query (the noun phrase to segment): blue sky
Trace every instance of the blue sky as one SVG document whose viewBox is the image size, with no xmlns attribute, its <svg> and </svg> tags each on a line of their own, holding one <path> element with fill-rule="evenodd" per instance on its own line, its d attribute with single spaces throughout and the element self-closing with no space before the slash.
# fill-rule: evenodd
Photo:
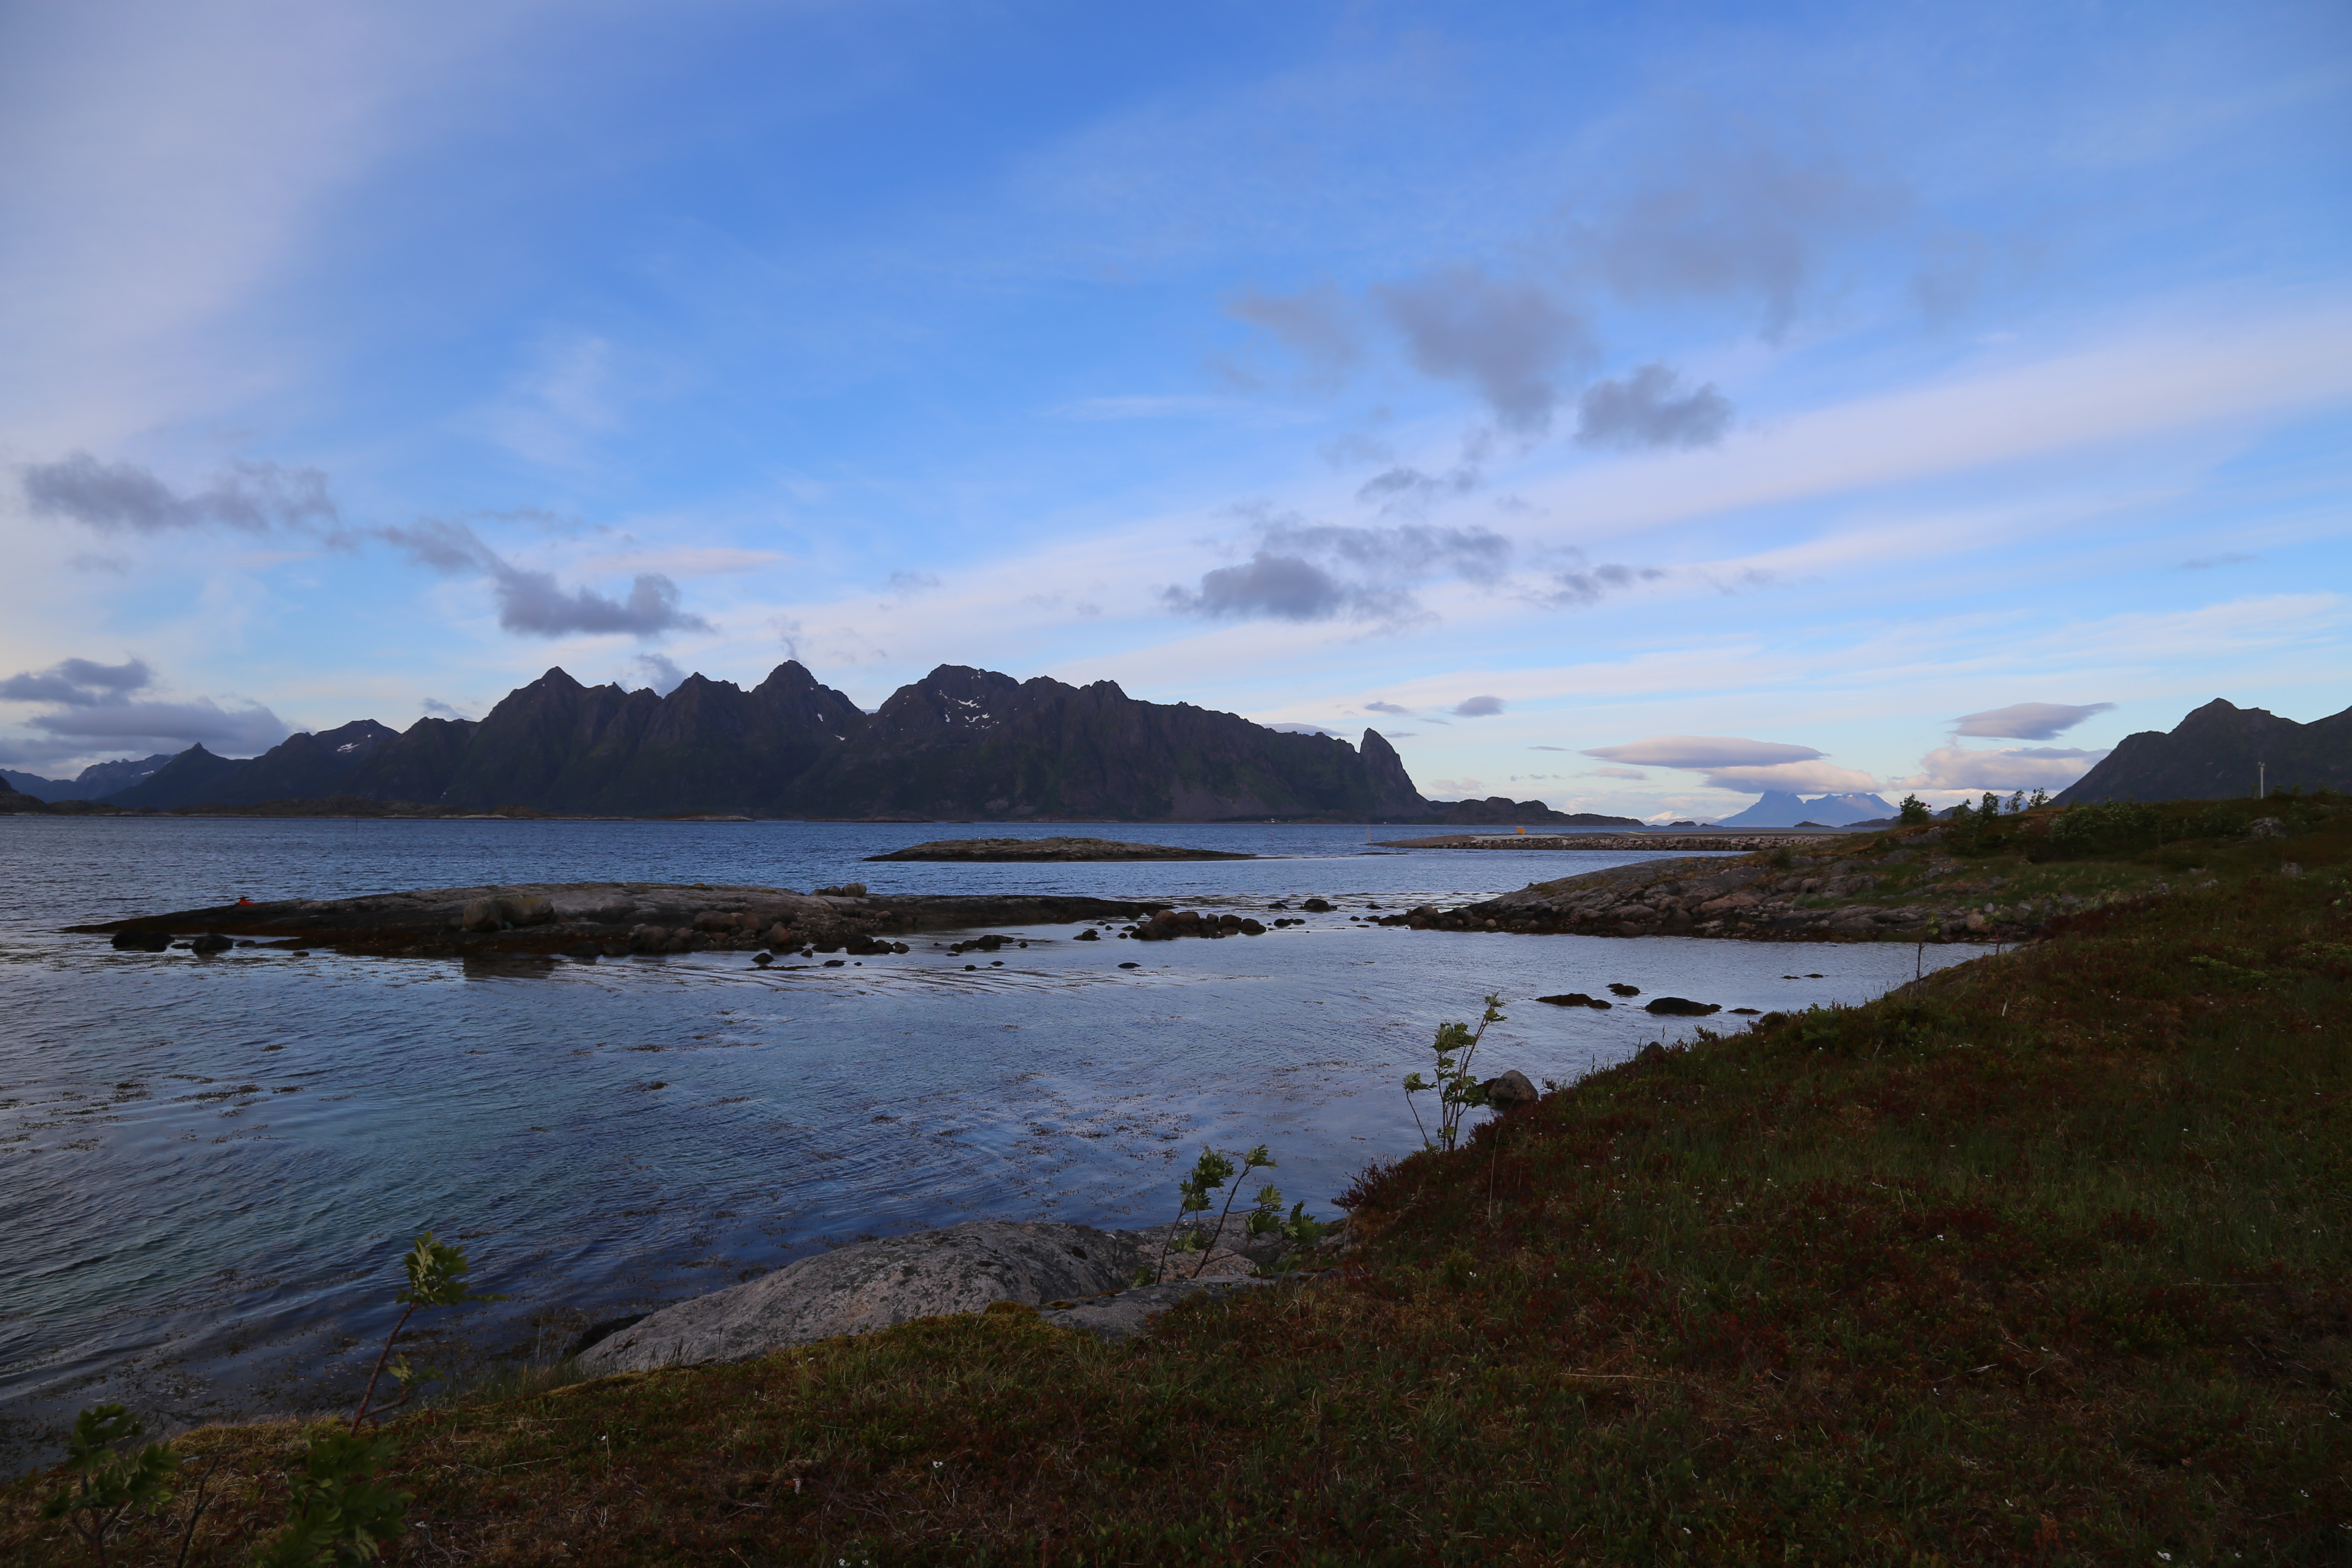
<svg viewBox="0 0 2352 1568">
<path fill-rule="evenodd" d="M 1390 732 L 1425 794 L 1496 794 L 1643 816 L 1718 815 L 1766 787 L 1962 791 L 2063 784 L 2116 741 L 2219 695 L 2307 721 L 2351 702 L 2352 14 L 2339 5 L 1571 5 L 530 3 L 46 5 L 0 3 L 0 762 L 44 773 L 195 742 L 246 755 L 296 728 L 482 710 L 545 668 L 664 689 L 688 669 L 750 684 L 789 654 L 867 706 L 940 661 L 1090 681 L 1286 723 Z"/>
</svg>

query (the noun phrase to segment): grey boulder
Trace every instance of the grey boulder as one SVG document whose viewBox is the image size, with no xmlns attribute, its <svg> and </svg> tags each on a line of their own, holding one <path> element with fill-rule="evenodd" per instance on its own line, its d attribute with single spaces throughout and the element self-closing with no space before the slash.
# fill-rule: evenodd
<svg viewBox="0 0 2352 1568">
<path fill-rule="evenodd" d="M 740 1361 L 835 1335 L 869 1331 L 927 1316 L 980 1311 L 997 1300 L 1035 1305 L 1093 1296 L 1124 1287 L 1149 1259 L 1136 1237 L 1060 1222 L 979 1221 L 940 1229 L 863 1243 L 797 1261 L 761 1279 L 656 1310 L 580 1353 L 581 1369 L 597 1374 L 709 1362 Z"/>
</svg>

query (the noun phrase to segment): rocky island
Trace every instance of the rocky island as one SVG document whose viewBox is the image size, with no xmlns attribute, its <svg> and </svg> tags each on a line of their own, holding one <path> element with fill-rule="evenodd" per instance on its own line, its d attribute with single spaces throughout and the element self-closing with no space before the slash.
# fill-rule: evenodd
<svg viewBox="0 0 2352 1568">
<path fill-rule="evenodd" d="M 982 838 L 934 840 L 887 853 L 864 858 L 868 861 L 1015 862 L 1091 862 L 1234 860 L 1259 858 L 1256 855 L 1183 847 L 1127 842 L 1080 837 L 1056 837 L 1043 838 Z"/>
<path fill-rule="evenodd" d="M 357 954 L 436 957 L 537 953 L 584 958 L 717 950 L 799 949 L 861 953 L 907 950 L 892 941 L 920 930 L 951 930 L 1002 923 L 1061 923 L 1145 918 L 1165 904 L 1039 894 L 868 896 L 860 886 L 809 893 L 768 887 L 608 882 L 509 885 L 420 890 L 330 900 L 294 900 L 221 905 L 67 928 L 78 933 L 110 935 L 118 949 L 163 951 L 178 936 L 190 936 L 197 951 L 220 951 L 240 939 L 279 948 L 325 947 Z"/>
</svg>

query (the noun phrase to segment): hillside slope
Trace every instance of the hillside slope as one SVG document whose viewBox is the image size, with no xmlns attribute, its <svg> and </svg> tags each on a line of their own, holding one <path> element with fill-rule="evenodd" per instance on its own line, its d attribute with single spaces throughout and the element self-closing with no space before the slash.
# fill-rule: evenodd
<svg viewBox="0 0 2352 1568">
<path fill-rule="evenodd" d="M 2126 737 L 2084 776 L 2054 798 L 2062 805 L 2105 800 L 2142 801 L 2229 798 L 2253 795 L 2265 772 L 2268 789 L 2352 789 L 2352 709 L 2304 724 L 2259 709 L 2242 709 L 2218 698 L 2187 715 L 2170 732 L 2141 731 Z"/>
</svg>

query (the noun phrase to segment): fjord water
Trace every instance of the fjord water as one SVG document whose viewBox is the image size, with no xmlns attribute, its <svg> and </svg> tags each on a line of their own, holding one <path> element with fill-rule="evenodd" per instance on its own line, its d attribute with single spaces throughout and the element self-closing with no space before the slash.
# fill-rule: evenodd
<svg viewBox="0 0 2352 1568">
<path fill-rule="evenodd" d="M 60 1415 L 101 1398 L 122 1399 L 158 1427 L 346 1400 L 391 1320 L 396 1252 L 422 1229 L 461 1239 L 501 1306 L 440 1314 L 433 1361 L 557 1348 L 580 1323 L 709 1290 L 853 1237 L 980 1217 L 1046 1217 L 1127 1226 L 1168 1219 L 1177 1176 L 1202 1143 L 1273 1146 L 1277 1186 L 1326 1215 L 1355 1172 L 1418 1146 L 1398 1079 L 1418 1067 L 1440 1019 L 1470 1017 L 1486 991 L 1511 998 L 1479 1060 L 1561 1082 L 1691 1028 L 1637 1011 L 1540 1006 L 1535 995 L 1624 984 L 1738 1008 L 1863 1001 L 1913 974 L 1911 947 L 1475 935 L 1367 928 L 1349 915 L 1487 896 L 1533 881 L 1652 857 L 1650 852 L 1379 850 L 1399 829 L 1303 826 L 289 820 L 0 818 L 0 1474 L 47 1458 Z M 61 926 L 225 902 L 508 882 L 622 880 L 811 887 L 855 879 L 890 893 L 1031 890 L 1155 899 L 1254 912 L 1320 894 L 1339 907 L 1300 928 L 1216 942 L 1075 942 L 1080 926 L 999 927 L 1029 945 L 958 956 L 927 931 L 905 956 L 758 971 L 741 952 L 560 963 L 122 953 Z M 864 865 L 862 858 L 940 836 L 1039 837 L 1094 832 L 1268 856 L 1249 862 Z"/>
</svg>

